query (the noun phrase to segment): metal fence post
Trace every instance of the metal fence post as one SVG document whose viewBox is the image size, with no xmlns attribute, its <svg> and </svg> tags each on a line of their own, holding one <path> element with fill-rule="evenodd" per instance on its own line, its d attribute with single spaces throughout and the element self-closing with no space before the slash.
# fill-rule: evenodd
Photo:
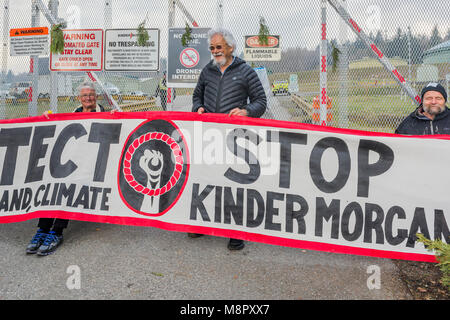
<svg viewBox="0 0 450 320">
<path fill-rule="evenodd" d="M 349 105 L 348 100 L 348 78 L 349 66 L 348 51 L 348 47 L 347 40 L 348 42 L 347 26 L 341 19 L 339 23 L 340 49 L 340 56 L 338 64 L 339 80 L 339 119 L 339 126 L 344 128 L 348 128 L 348 109 Z M 346 8 L 346 2 L 347 1 L 343 0 L 343 7 Z"/>
<path fill-rule="evenodd" d="M 9 25 L 9 0 L 4 0 L 4 11 L 3 18 L 4 16 L 3 29 L 3 37 L 2 54 L 2 58 L 1 63 L 2 61 L 1 80 L 0 85 L 3 86 L 6 82 L 8 62 L 8 51 L 7 53 L 8 45 L 8 39 L 9 33 L 8 35 Z M 0 94 L 0 119 L 6 119 L 6 93 L 4 94 Z"/>
<path fill-rule="evenodd" d="M 104 9 L 104 26 L 105 30 L 108 29 L 110 29 L 112 26 L 112 0 L 105 0 Z"/>
<path fill-rule="evenodd" d="M 37 116 L 37 98 L 39 91 L 39 60 L 37 55 L 30 56 L 30 72 L 32 79 L 32 85 L 30 88 L 28 99 L 28 116 Z M 31 27 L 38 27 L 40 23 L 40 16 L 39 9 L 37 5 L 35 0 L 32 0 L 32 10 Z"/>
<path fill-rule="evenodd" d="M 217 12 L 216 21 L 216 25 L 218 28 L 222 28 L 223 26 L 223 0 L 217 0 Z"/>
<path fill-rule="evenodd" d="M 52 112 L 57 113 L 58 111 L 58 89 L 59 85 L 58 76 L 58 72 L 52 71 L 50 71 L 50 108 Z M 50 0 L 48 5 L 49 7 L 50 12 L 57 21 L 58 17 L 58 9 L 59 1 L 57 0 Z M 38 94 L 38 92 L 35 93 Z"/>
<path fill-rule="evenodd" d="M 320 106 L 320 125 L 326 125 L 327 115 L 327 96 L 328 98 L 327 89 L 327 58 L 328 52 L 327 29 L 327 0 L 321 0 L 321 34 L 320 57 L 320 90 L 319 94 Z"/>
</svg>

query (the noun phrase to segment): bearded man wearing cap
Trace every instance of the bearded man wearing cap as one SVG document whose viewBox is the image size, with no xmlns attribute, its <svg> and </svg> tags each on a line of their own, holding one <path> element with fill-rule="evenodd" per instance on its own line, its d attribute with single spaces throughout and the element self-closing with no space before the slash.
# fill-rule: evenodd
<svg viewBox="0 0 450 320">
<path fill-rule="evenodd" d="M 446 106 L 447 98 L 447 94 L 443 86 L 438 83 L 433 82 L 424 87 L 421 94 L 422 102 L 418 108 L 402 121 L 395 132 L 396 134 L 417 135 L 450 134 L 450 111 Z"/>
</svg>

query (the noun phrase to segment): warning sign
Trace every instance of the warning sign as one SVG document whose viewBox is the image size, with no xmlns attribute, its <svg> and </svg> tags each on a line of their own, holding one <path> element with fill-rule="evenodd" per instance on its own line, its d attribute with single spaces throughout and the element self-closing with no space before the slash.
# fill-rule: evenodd
<svg viewBox="0 0 450 320">
<path fill-rule="evenodd" d="M 181 38 L 185 32 L 185 28 L 169 28 L 169 35 L 168 58 L 168 66 L 167 77 L 168 87 L 181 88 L 195 88 L 202 69 L 211 59 L 211 55 L 208 49 L 208 38 L 207 34 L 210 29 L 208 28 L 193 28 L 191 32 L 191 39 L 186 46 L 182 46 Z"/>
<path fill-rule="evenodd" d="M 10 29 L 10 56 L 17 56 L 48 55 L 49 41 L 48 39 L 49 31 L 47 27 L 37 27 L 33 28 Z"/>
<path fill-rule="evenodd" d="M 137 41 L 138 37 L 138 33 L 136 29 L 111 29 L 105 31 L 105 71 L 155 71 L 159 70 L 159 46 L 160 34 L 159 29 L 146 29 L 150 39 L 147 41 L 145 46 L 139 46 Z"/>
<path fill-rule="evenodd" d="M 63 30 L 64 40 L 64 50 L 62 54 L 57 54 L 51 53 L 50 58 L 50 69 L 53 71 L 101 71 L 103 68 L 103 29 L 80 29 L 78 30 Z"/>
<path fill-rule="evenodd" d="M 258 35 L 253 35 L 251 36 L 245 36 L 244 60 L 249 61 L 281 61 L 280 35 L 272 36 L 268 36 L 268 44 L 260 44 Z"/>
</svg>

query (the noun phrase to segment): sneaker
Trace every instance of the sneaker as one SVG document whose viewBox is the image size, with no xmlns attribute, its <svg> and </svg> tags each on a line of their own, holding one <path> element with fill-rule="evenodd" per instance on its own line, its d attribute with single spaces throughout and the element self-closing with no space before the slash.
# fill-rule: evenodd
<svg viewBox="0 0 450 320">
<path fill-rule="evenodd" d="M 45 230 L 39 229 L 32 239 L 28 245 L 26 249 L 26 253 L 29 254 L 35 254 L 44 241 L 47 235 L 47 233 L 43 231 Z"/>
<path fill-rule="evenodd" d="M 245 246 L 245 245 L 243 240 L 235 239 L 230 238 L 228 245 L 228 249 L 231 250 L 240 250 L 244 248 Z"/>
<path fill-rule="evenodd" d="M 45 256 L 50 254 L 54 252 L 59 245 L 63 242 L 63 236 L 61 235 L 56 235 L 55 231 L 50 231 L 47 235 L 43 243 L 39 248 L 37 252 L 37 255 L 41 256 Z"/>
<path fill-rule="evenodd" d="M 203 234 L 193 233 L 188 233 L 188 237 L 192 238 L 196 238 L 204 236 Z"/>
</svg>

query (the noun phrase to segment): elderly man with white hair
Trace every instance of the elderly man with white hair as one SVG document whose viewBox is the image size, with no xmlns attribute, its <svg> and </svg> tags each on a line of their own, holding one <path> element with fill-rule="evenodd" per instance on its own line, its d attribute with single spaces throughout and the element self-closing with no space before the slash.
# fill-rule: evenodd
<svg viewBox="0 0 450 320">
<path fill-rule="evenodd" d="M 243 60 L 235 56 L 236 42 L 233 36 L 228 30 L 222 29 L 213 29 L 208 32 L 209 46 L 213 59 L 204 68 L 201 73 L 197 84 L 193 94 L 193 107 L 191 111 L 201 113 L 226 113 L 230 115 L 237 115 L 255 117 L 261 117 L 265 112 L 267 105 L 267 101 L 264 89 L 255 70 Z"/>
<path fill-rule="evenodd" d="M 63 243 L 63 231 L 67 226 L 69 220 L 65 219 L 51 218 L 40 218 L 38 224 L 38 229 L 26 249 L 26 254 L 36 254 L 40 256 L 46 256 L 54 252 L 59 245 Z M 81 104 L 72 112 L 103 112 L 105 111 L 103 107 L 97 103 L 97 93 L 94 84 L 90 82 L 85 82 L 79 86 L 78 91 L 79 92 L 78 97 Z M 49 111 L 47 111 L 43 114 L 48 118 Z"/>
<path fill-rule="evenodd" d="M 192 111 L 199 114 L 208 113 L 225 113 L 231 116 L 238 116 L 261 117 L 265 112 L 267 105 L 267 101 L 264 89 L 255 70 L 243 60 L 238 57 L 234 56 L 236 48 L 236 42 L 232 34 L 227 29 L 211 29 L 208 34 L 209 44 L 209 49 L 213 58 L 203 69 L 193 94 L 193 106 Z M 239 250 L 243 249 L 245 245 L 243 240 L 237 239 L 230 239 L 228 245 L 228 250 Z M 189 233 L 190 237 L 195 238 L 201 236 L 201 234 Z"/>
</svg>

